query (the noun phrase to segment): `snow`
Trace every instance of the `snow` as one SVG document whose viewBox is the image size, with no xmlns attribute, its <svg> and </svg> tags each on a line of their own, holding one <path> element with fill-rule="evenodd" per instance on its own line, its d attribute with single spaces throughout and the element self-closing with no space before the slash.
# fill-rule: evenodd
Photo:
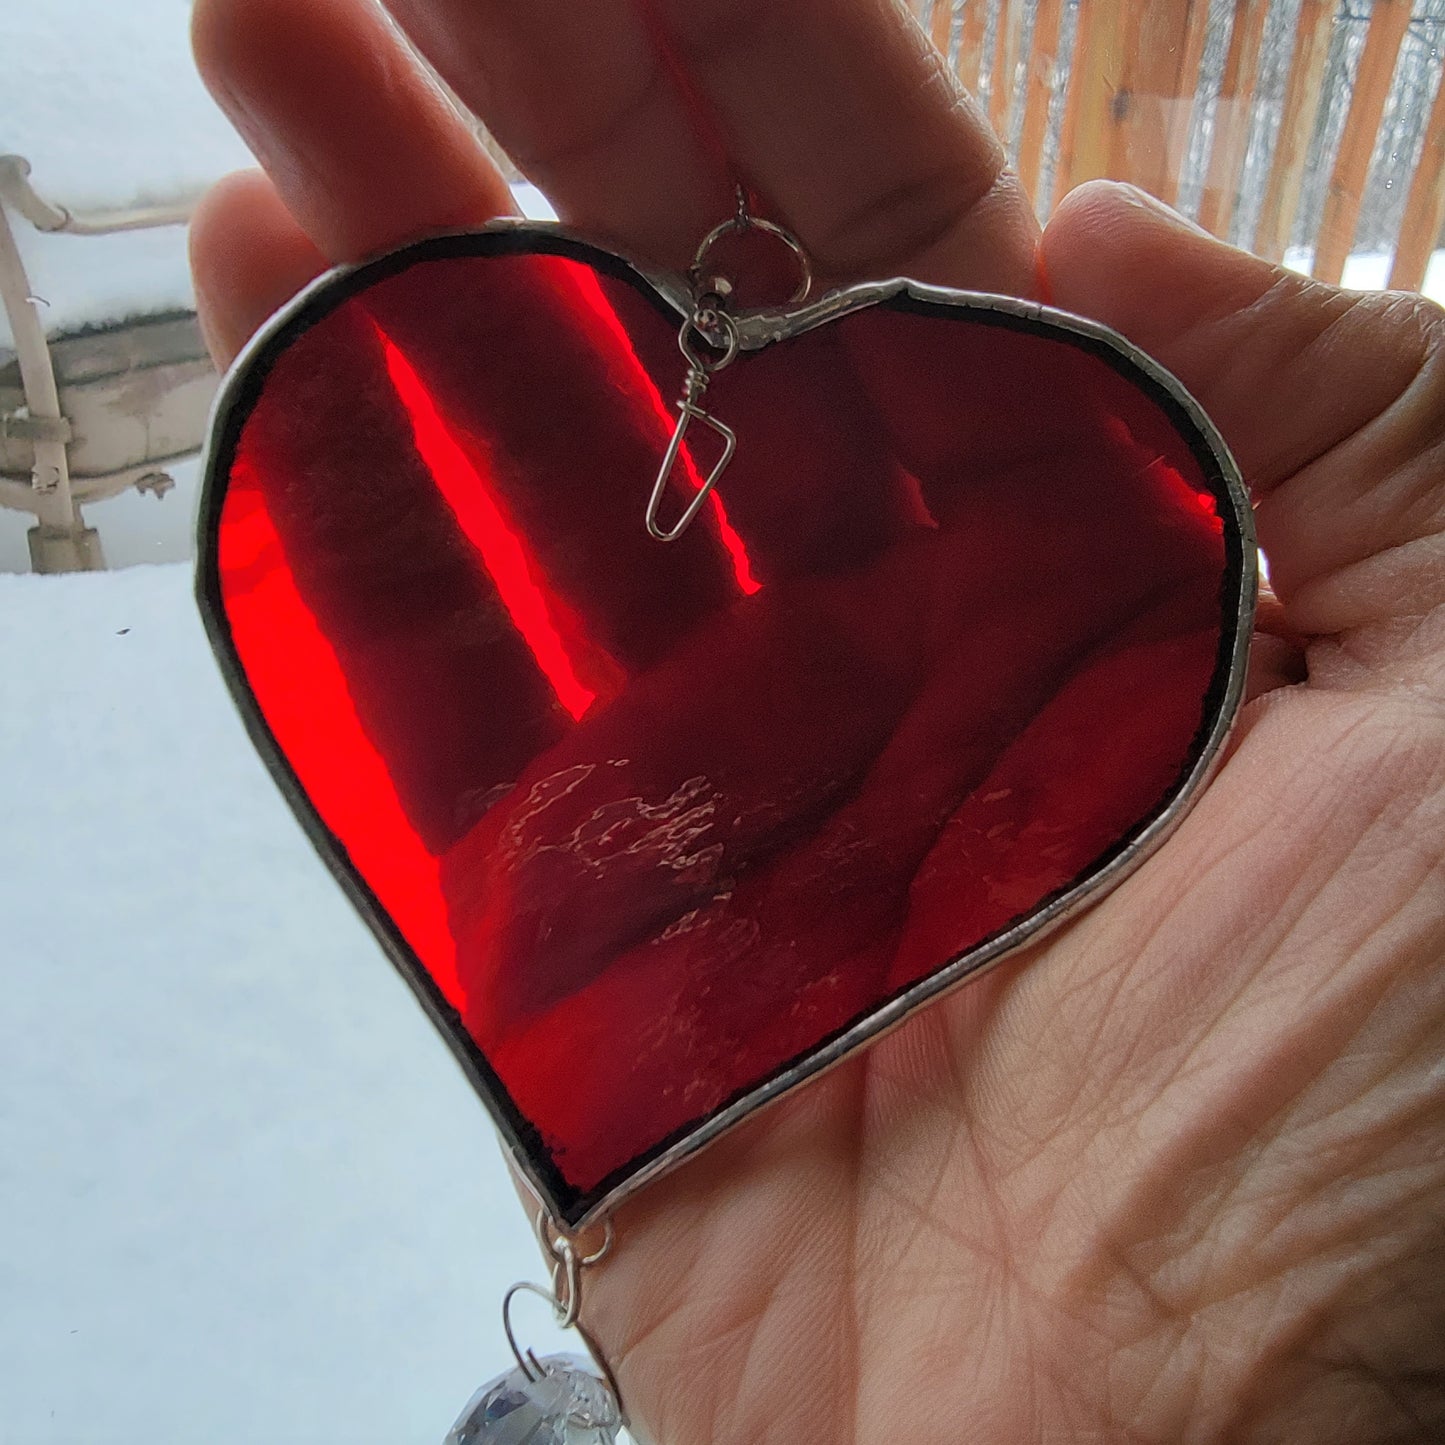
<svg viewBox="0 0 1445 1445">
<path fill-rule="evenodd" d="M 185 227 L 175 226 L 111 234 L 98 237 L 39 232 L 19 220 L 14 229 L 33 297 L 40 301 L 43 322 L 50 335 L 150 314 L 194 309 L 194 294 L 188 269 Z M 10 346 L 9 326 L 0 312 L 0 349 Z"/>
<path fill-rule="evenodd" d="M 1360 252 L 1350 256 L 1345 265 L 1341 284 L 1347 288 L 1359 290 L 1381 290 L 1387 287 L 1392 255 L 1387 252 Z M 1445 248 L 1432 253 L 1421 289 L 1422 294 L 1438 302 L 1445 303 Z M 1305 248 L 1291 248 L 1284 256 L 1284 265 L 1308 276 L 1313 262 L 1313 252 Z"/>
<path fill-rule="evenodd" d="M 2 1445 L 243 1445 L 336 1442 L 435 1445 L 474 1389 L 509 1360 L 496 1313 L 502 1290 L 516 1278 L 542 1278 L 536 1250 L 482 1109 L 411 997 L 320 865 L 255 757 L 219 680 L 191 601 L 189 568 L 149 566 L 71 577 L 0 576 L 0 664 L 6 678 L 0 752 L 7 760 L 8 827 L 0 832 L 0 891 L 8 968 L 0 1035 L 0 1434 Z M 521 1316 L 527 1336 L 547 1348 L 566 1345 L 540 1307 Z"/>
<path fill-rule="evenodd" d="M 193 198 L 222 173 L 253 163 L 246 148 L 204 90 L 191 59 L 188 36 L 190 0 L 126 0 L 118 5 L 87 0 L 15 0 L 0 6 L 0 52 L 10 60 L 0 118 L 0 152 L 19 154 L 32 163 L 32 184 L 45 199 L 80 213 Z M 22 221 L 15 228 L 34 294 L 44 299 L 44 320 L 50 332 L 192 305 L 183 227 L 94 237 L 39 234 Z M 8 327 L 0 314 L 0 349 L 8 344 Z"/>
<path fill-rule="evenodd" d="M 9 59 L 0 129 L 0 150 L 23 155 L 33 163 L 33 183 L 49 198 L 72 209 L 109 208 L 166 201 L 197 192 L 222 173 L 250 163 L 249 153 L 206 93 L 192 63 L 188 35 L 190 0 L 13 0 L 0 7 L 0 53 Z"/>
</svg>

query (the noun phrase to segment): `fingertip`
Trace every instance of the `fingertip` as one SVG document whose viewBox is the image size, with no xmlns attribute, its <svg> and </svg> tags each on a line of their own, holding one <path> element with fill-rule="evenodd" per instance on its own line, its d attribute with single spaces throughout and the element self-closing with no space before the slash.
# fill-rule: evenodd
<svg viewBox="0 0 1445 1445">
<path fill-rule="evenodd" d="M 260 171 L 249 170 L 230 174 L 210 188 L 192 216 L 189 237 L 190 259 L 201 327 L 212 356 L 220 368 L 225 369 L 265 319 L 328 267 L 328 262 L 288 212 L 271 181 Z"/>
<path fill-rule="evenodd" d="M 1096 238 L 1122 230 L 1128 231 L 1144 226 L 1175 233 L 1186 233 L 1218 245 L 1223 245 L 1197 224 L 1157 197 L 1137 186 L 1121 181 L 1099 179 L 1083 183 L 1066 194 L 1055 209 L 1049 225 L 1064 234 L 1077 230 L 1086 230 Z"/>
<path fill-rule="evenodd" d="M 1183 317 L 1192 322 L 1237 313 L 1283 279 L 1306 280 L 1220 240 L 1159 199 L 1129 183 L 1101 180 L 1082 184 L 1063 198 L 1043 233 L 1041 252 L 1057 305 L 1105 322 L 1130 335 L 1175 334 Z"/>
<path fill-rule="evenodd" d="M 214 0 L 193 0 L 189 28 L 191 51 L 201 78 L 210 88 L 215 74 L 217 8 Z"/>
<path fill-rule="evenodd" d="M 293 215 L 330 259 L 349 262 L 383 252 L 421 235 L 479 224 L 513 209 L 510 191 L 463 119 L 378 5 L 350 0 L 198 0 L 191 25 L 197 67 L 211 93 L 271 177 Z"/>
</svg>

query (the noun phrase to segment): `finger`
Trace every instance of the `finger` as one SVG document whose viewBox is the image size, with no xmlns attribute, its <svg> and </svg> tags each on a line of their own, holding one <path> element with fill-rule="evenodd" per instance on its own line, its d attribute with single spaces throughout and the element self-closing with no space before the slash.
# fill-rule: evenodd
<svg viewBox="0 0 1445 1445">
<path fill-rule="evenodd" d="M 1305 652 L 1306 641 L 1290 626 L 1283 607 L 1265 580 L 1261 579 L 1255 619 L 1255 631 L 1251 646 L 1243 702 L 1248 703 L 1268 692 L 1303 682 L 1307 675 Z"/>
<path fill-rule="evenodd" d="M 1045 233 L 1042 252 L 1056 303 L 1114 326 L 1173 371 L 1209 411 L 1234 451 L 1256 497 L 1259 537 L 1291 626 L 1304 633 L 1335 631 L 1380 620 L 1405 601 L 1419 608 L 1422 577 L 1434 576 L 1432 596 L 1439 600 L 1438 536 L 1445 519 L 1445 499 L 1433 461 L 1445 430 L 1440 310 L 1417 296 L 1346 293 L 1232 249 L 1132 188 L 1107 183 L 1083 188 L 1067 199 Z M 1388 557 L 1387 576 L 1366 565 Z"/>
<path fill-rule="evenodd" d="M 326 268 L 328 263 L 286 209 L 270 180 L 258 171 L 236 173 L 221 180 L 206 194 L 191 221 L 189 245 L 200 323 L 214 361 L 221 370 L 227 367 L 263 321 Z"/>
<path fill-rule="evenodd" d="M 561 734 L 567 717 L 523 636 L 509 624 L 505 600 L 478 561 L 456 515 L 439 503 L 405 398 L 387 383 L 382 339 L 363 310 L 345 304 L 312 326 L 269 362 L 264 387 L 236 439 L 222 530 L 247 500 L 262 508 L 281 546 L 268 565 L 284 564 L 281 593 L 293 588 L 337 657 L 357 719 L 382 758 L 411 825 L 427 850 L 439 854 L 476 820 L 489 793 Z M 287 746 L 290 760 L 313 793 L 335 779 L 326 718 L 307 715 Z M 308 681 L 291 678 L 283 695 L 257 695 L 268 716 L 295 715 L 298 696 L 317 706 Z M 285 631 L 274 615 L 254 639 L 252 651 L 273 651 Z M 252 572 L 249 588 L 263 593 L 272 576 Z"/>
<path fill-rule="evenodd" d="M 613 238 L 654 259 L 679 266 L 689 260 L 700 236 L 733 208 L 729 179 L 709 158 L 631 0 L 595 0 L 580 6 L 569 0 L 509 0 L 484 6 L 417 0 L 392 0 L 388 7 L 441 74 L 489 128 L 522 171 L 548 194 L 564 219 L 602 238 Z"/>
<path fill-rule="evenodd" d="M 339 259 L 397 244 L 416 234 L 487 219 L 509 200 L 506 188 L 455 115 L 404 50 L 385 18 L 375 8 L 320 0 L 204 0 L 196 16 L 196 46 L 206 77 L 271 172 L 278 195 L 324 251 Z M 589 596 L 585 630 L 608 641 L 643 614 L 655 624 L 685 626 L 700 599 L 675 586 L 670 609 L 633 586 L 626 615 L 598 616 L 632 576 L 612 541 L 624 510 L 594 485 L 586 496 L 593 512 L 569 505 L 594 474 L 579 464 L 573 434 L 554 422 L 575 398 L 574 424 L 586 413 L 590 444 L 646 493 L 671 427 L 625 344 L 597 315 L 588 320 L 565 287 L 557 294 L 523 276 L 514 295 L 502 296 L 484 279 L 502 260 L 453 265 L 449 295 L 435 268 L 418 268 L 378 287 L 367 301 L 453 423 L 476 442 L 485 437 L 499 449 L 498 486 L 508 477 L 536 499 L 531 521 L 539 537 L 557 544 L 575 538 L 602 509 L 604 523 L 572 556 L 594 561 L 594 572 L 619 584 L 604 597 Z M 689 547 L 680 547 L 647 573 L 661 589 L 689 561 Z M 641 504 L 625 516 L 625 541 L 658 551 L 641 527 Z M 717 555 L 698 568 L 692 594 L 705 593 L 727 559 Z M 491 388 L 474 385 L 476 367 L 496 364 Z M 692 551 L 708 547 L 706 527 L 691 535 Z M 588 691 L 562 678 L 579 707 Z M 547 483 L 566 474 L 572 485 L 549 490 Z M 489 464 L 480 459 L 478 476 L 491 476 Z M 433 489 L 428 504 L 447 508 Z"/>
<path fill-rule="evenodd" d="M 358 299 L 404 356 L 442 423 L 450 431 L 472 477 L 463 491 L 480 486 L 496 498 L 498 517 L 477 536 L 505 525 L 520 539 L 541 586 L 557 607 L 555 624 L 568 653 L 594 659 L 596 697 L 610 696 L 626 676 L 655 664 L 704 614 L 735 601 L 745 586 L 731 564 L 715 505 L 672 545 L 660 546 L 644 527 L 645 506 L 675 422 L 623 329 L 613 303 L 625 287 L 568 257 L 521 254 L 435 259 L 385 278 Z M 647 307 L 644 319 L 671 341 L 672 323 Z M 440 479 L 459 461 L 442 450 L 432 465 Z"/>
<path fill-rule="evenodd" d="M 506 185 L 448 101 L 420 67 L 378 9 L 347 0 L 198 0 L 193 17 L 193 42 L 200 72 L 217 100 L 273 180 L 284 203 L 319 249 L 334 261 L 354 260 L 392 247 L 420 234 L 474 225 L 513 208 Z"/>
<path fill-rule="evenodd" d="M 998 142 L 971 101 L 961 95 L 923 36 L 889 0 L 599 0 L 586 6 L 519 0 L 479 7 L 464 0 L 391 0 L 392 8 L 434 64 L 571 221 L 619 239 L 670 265 L 686 263 L 701 235 L 730 212 L 729 187 L 664 62 L 645 15 L 653 12 L 731 161 L 799 235 L 824 274 L 836 279 L 904 270 L 921 278 L 1024 293 L 1033 288 L 1034 222 Z"/>
<path fill-rule="evenodd" d="M 891 0 L 655 0 L 686 70 L 695 76 L 744 172 L 778 202 L 827 276 L 842 277 L 907 270 L 919 278 L 1022 293 L 1032 287 L 1036 227 L 1018 182 L 1007 172 L 1004 149 L 974 104 L 958 90 L 930 43 Z"/>
</svg>

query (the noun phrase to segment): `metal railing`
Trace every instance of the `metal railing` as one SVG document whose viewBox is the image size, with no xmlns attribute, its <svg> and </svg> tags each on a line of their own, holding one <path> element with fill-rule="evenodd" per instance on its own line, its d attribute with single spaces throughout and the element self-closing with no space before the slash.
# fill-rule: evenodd
<svg viewBox="0 0 1445 1445">
<path fill-rule="evenodd" d="M 61 394 L 49 340 L 12 223 L 14 215 L 41 231 L 93 236 L 187 223 L 197 198 L 189 197 L 167 204 L 80 214 L 46 200 L 31 186 L 31 165 L 21 156 L 0 155 L 0 300 L 8 320 L 18 366 L 23 404 L 0 416 L 0 433 L 30 445 L 34 460 L 28 485 L 11 477 L 0 477 L 0 504 L 33 513 L 38 525 L 31 538 L 32 559 L 38 570 L 83 570 L 103 565 L 97 535 L 86 527 L 72 481 L 68 452 L 73 429 L 61 409 Z"/>
</svg>

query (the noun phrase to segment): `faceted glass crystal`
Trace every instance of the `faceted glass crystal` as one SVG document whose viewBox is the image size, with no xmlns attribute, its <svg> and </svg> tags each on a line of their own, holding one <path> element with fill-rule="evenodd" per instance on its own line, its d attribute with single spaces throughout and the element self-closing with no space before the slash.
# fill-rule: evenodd
<svg viewBox="0 0 1445 1445">
<path fill-rule="evenodd" d="M 534 1380 L 519 1366 L 478 1389 L 444 1440 L 444 1445 L 614 1445 L 621 1427 L 620 1411 L 610 1389 L 587 1362 L 576 1356 L 557 1355 L 541 1358 L 542 1377 Z"/>
<path fill-rule="evenodd" d="M 214 457 L 202 585 L 234 684 L 319 844 L 347 878 L 564 1219 L 575 1219 L 664 1148 L 843 1033 L 1086 889 L 1172 808 L 1218 730 L 1252 566 L 1220 461 L 1172 393 L 1107 343 L 1022 315 L 897 295 L 737 359 L 708 389 L 708 408 L 738 433 L 737 455 L 691 529 L 670 545 L 647 536 L 643 511 L 674 425 L 683 372 L 674 313 L 616 259 L 572 243 L 487 237 L 432 242 L 320 294 L 270 339 L 241 379 Z M 666 514 L 677 515 L 712 459 L 685 449 Z"/>
</svg>

